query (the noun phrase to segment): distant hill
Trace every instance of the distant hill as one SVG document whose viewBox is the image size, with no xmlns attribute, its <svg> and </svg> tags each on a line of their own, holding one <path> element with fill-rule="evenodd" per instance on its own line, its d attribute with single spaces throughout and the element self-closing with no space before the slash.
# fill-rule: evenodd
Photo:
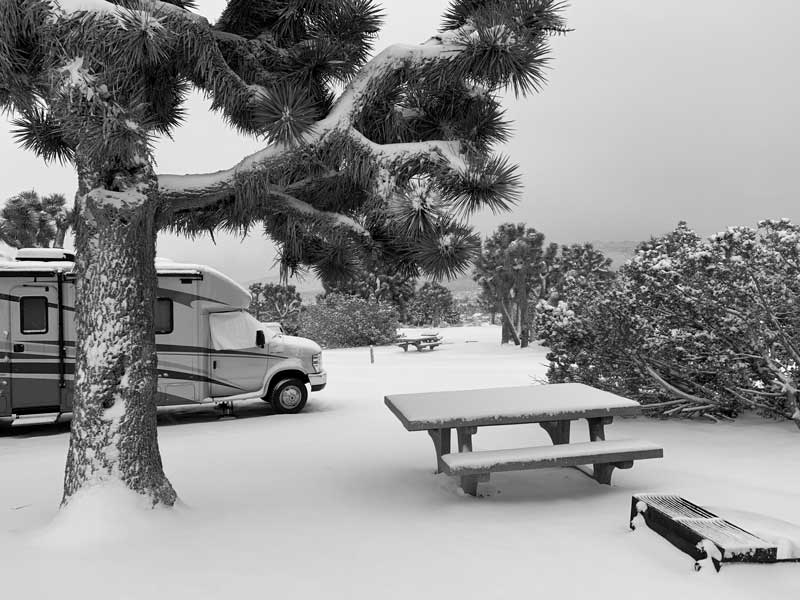
<svg viewBox="0 0 800 600">
<path fill-rule="evenodd" d="M 623 265 L 626 261 L 633 257 L 636 248 L 640 242 L 634 241 L 591 241 L 590 243 L 597 249 L 601 251 L 606 257 L 611 258 L 613 267 L 617 269 Z"/>
</svg>

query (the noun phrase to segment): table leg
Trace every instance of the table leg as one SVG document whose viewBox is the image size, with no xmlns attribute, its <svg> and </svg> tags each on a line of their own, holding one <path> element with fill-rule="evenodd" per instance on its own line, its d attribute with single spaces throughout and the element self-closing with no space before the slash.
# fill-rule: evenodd
<svg viewBox="0 0 800 600">
<path fill-rule="evenodd" d="M 607 416 L 587 419 L 589 428 L 590 442 L 605 440 L 604 426 L 613 423 L 613 417 Z M 593 464 L 593 470 L 594 478 L 601 484 L 610 485 L 612 474 L 616 464 Z"/>
<path fill-rule="evenodd" d="M 558 421 L 548 421 L 540 422 L 539 424 L 549 435 L 554 445 L 567 444 L 569 443 L 570 433 L 570 420 L 560 420 Z"/>
<path fill-rule="evenodd" d="M 613 417 L 607 416 L 608 417 L 587 418 L 589 429 L 590 441 L 605 440 L 604 425 L 610 425 L 613 421 Z"/>
<path fill-rule="evenodd" d="M 616 465 L 607 463 L 605 464 L 593 464 L 593 474 L 595 479 L 601 484 L 610 485 L 611 481 L 612 473 Z"/>
<path fill-rule="evenodd" d="M 477 427 L 457 427 L 458 451 L 461 452 L 472 452 L 472 436 L 477 433 Z"/>
<path fill-rule="evenodd" d="M 473 448 L 472 440 L 472 436 L 477 433 L 477 427 L 459 427 L 457 430 L 458 452 L 472 452 Z M 482 481 L 489 481 L 489 473 L 485 474 L 467 475 L 460 476 L 460 486 L 465 493 L 472 496 L 476 496 L 478 483 Z"/>
<path fill-rule="evenodd" d="M 484 474 L 466 475 L 460 477 L 460 486 L 466 495 L 477 496 L 477 487 L 479 482 L 487 482 L 490 480 L 490 476 L 489 472 Z"/>
<path fill-rule="evenodd" d="M 441 462 L 441 457 L 445 454 L 451 453 L 451 431 L 450 427 L 445 429 L 438 429 L 428 430 L 428 433 L 432 440 L 435 448 L 436 456 L 436 462 L 437 466 L 436 473 L 442 473 Z"/>
</svg>

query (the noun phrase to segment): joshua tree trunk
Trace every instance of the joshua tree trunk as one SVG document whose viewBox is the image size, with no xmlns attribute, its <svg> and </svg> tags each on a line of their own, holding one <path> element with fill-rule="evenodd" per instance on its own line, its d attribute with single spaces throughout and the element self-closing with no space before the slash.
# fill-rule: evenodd
<svg viewBox="0 0 800 600">
<path fill-rule="evenodd" d="M 505 303 L 501 299 L 500 306 L 503 317 L 503 324 L 502 335 L 503 339 L 502 343 L 507 343 L 509 338 L 513 340 L 515 345 L 520 345 L 520 339 Z"/>
<path fill-rule="evenodd" d="M 79 162 L 79 183 L 76 235 L 76 329 L 77 337 L 75 391 L 73 403 L 73 417 L 62 504 L 66 504 L 81 489 L 109 481 L 119 481 L 132 490 L 147 497 L 154 504 L 173 505 L 177 496 L 163 472 L 157 439 L 155 402 L 157 367 L 153 315 L 157 279 L 154 264 L 156 239 L 155 214 L 157 182 L 150 165 L 98 174 L 98 170 L 81 168 Z"/>
<path fill-rule="evenodd" d="M 53 246 L 55 248 L 63 248 L 67 229 L 68 229 L 68 225 L 64 223 L 58 223 L 57 228 L 56 235 L 54 239 Z"/>
<path fill-rule="evenodd" d="M 517 286 L 516 295 L 518 300 L 519 314 L 519 321 L 520 343 L 521 348 L 526 348 L 529 344 L 528 308 L 527 272 L 524 268 L 519 271 L 517 278 Z"/>
</svg>

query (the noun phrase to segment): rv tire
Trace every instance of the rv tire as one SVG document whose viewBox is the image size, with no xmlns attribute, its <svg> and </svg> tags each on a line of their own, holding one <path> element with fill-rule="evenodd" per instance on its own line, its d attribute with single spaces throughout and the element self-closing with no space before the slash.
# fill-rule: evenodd
<svg viewBox="0 0 800 600">
<path fill-rule="evenodd" d="M 308 393 L 305 383 L 301 379 L 295 378 L 288 378 L 280 381 L 273 387 L 269 400 L 272 405 L 275 412 L 283 414 L 293 414 L 301 412 L 306 404 Z"/>
</svg>

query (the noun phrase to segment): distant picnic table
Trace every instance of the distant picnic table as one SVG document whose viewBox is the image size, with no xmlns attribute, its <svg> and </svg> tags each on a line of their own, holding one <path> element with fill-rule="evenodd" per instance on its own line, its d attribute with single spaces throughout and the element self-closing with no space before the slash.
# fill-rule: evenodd
<svg viewBox="0 0 800 600">
<path fill-rule="evenodd" d="M 385 403 L 408 431 L 427 431 L 433 442 L 436 455 L 437 471 L 459 477 L 462 489 L 470 495 L 476 495 L 478 482 L 488 481 L 491 473 L 562 466 L 592 465 L 592 475 L 599 483 L 610 484 L 613 468 L 631 468 L 634 460 L 663 457 L 663 448 L 649 442 L 633 440 L 605 441 L 605 426 L 611 424 L 615 416 L 639 415 L 642 407 L 636 402 L 583 384 L 567 383 L 389 395 L 385 396 Z M 472 452 L 472 437 L 479 427 L 537 423 L 548 433 L 553 445 Z M 588 425 L 590 442 L 570 443 L 570 427 L 573 420 L 586 420 Z M 451 452 L 451 430 L 456 428 L 458 445 L 456 452 Z"/>
<path fill-rule="evenodd" d="M 414 336 L 404 336 L 398 337 L 395 343 L 407 353 L 409 346 L 414 346 L 419 352 L 425 348 L 432 350 L 442 343 L 442 338 L 438 333 L 434 332 L 432 333 L 425 333 Z"/>
</svg>

